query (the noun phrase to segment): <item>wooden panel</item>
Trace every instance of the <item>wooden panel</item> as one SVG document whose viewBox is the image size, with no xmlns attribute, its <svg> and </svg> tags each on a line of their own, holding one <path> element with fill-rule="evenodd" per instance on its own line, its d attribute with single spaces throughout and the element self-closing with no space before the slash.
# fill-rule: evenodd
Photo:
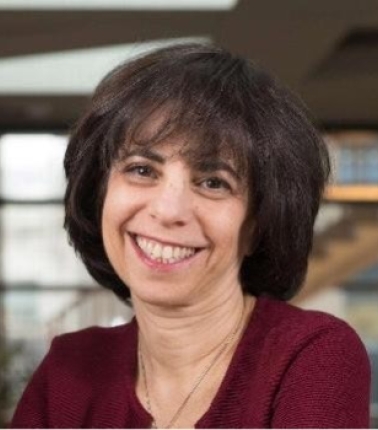
<svg viewBox="0 0 378 430">
<path fill-rule="evenodd" d="M 330 186 L 325 190 L 324 199 L 328 201 L 347 202 L 378 202 L 378 185 L 334 185 Z"/>
</svg>

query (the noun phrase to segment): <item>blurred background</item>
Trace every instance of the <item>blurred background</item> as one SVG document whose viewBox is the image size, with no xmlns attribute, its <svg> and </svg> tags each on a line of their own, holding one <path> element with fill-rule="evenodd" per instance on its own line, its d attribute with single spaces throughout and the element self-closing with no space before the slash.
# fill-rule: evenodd
<svg viewBox="0 0 378 430">
<path fill-rule="evenodd" d="M 367 347 L 373 366 L 372 425 L 378 428 L 378 1 L 372 0 L 115 0 L 0 0 L 0 427 L 5 426 L 28 378 L 46 351 L 53 336 L 95 324 L 106 326 L 121 324 L 130 319 L 132 312 L 108 292 L 104 291 L 91 280 L 69 246 L 63 228 L 63 196 L 65 184 L 62 163 L 69 131 L 88 102 L 88 97 L 102 76 L 117 64 L 144 50 L 181 39 L 190 40 L 211 40 L 235 52 L 254 59 L 274 73 L 304 99 L 323 132 L 332 153 L 333 179 L 327 190 L 316 225 L 315 242 L 305 286 L 294 302 L 301 307 L 324 310 L 345 320 L 355 328 Z"/>
</svg>

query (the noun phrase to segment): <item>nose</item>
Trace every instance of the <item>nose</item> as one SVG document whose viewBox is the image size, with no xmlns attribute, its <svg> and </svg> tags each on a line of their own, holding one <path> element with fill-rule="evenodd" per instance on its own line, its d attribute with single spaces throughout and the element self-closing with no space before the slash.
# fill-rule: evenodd
<svg viewBox="0 0 378 430">
<path fill-rule="evenodd" d="M 173 178 L 159 185 L 153 198 L 150 202 L 150 213 L 151 217 L 158 221 L 163 225 L 168 227 L 173 226 L 184 226 L 189 222 L 192 216 L 192 199 L 188 185 L 184 181 L 177 178 Z"/>
</svg>

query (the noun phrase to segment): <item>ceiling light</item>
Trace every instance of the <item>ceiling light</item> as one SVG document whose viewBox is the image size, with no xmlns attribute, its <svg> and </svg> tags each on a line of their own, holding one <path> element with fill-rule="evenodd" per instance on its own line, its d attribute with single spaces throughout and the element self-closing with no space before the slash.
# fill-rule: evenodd
<svg viewBox="0 0 378 430">
<path fill-rule="evenodd" d="M 99 82 L 111 69 L 130 58 L 152 49 L 175 43 L 191 41 L 206 41 L 206 38 L 188 38 L 184 39 L 174 39 L 147 43 L 114 45 L 100 48 L 81 49 L 45 54 L 39 54 L 0 59 L 0 95 L 87 95 L 91 93 Z"/>
<path fill-rule="evenodd" d="M 0 0 L 0 9 L 7 10 L 91 10 L 229 10 L 235 7 L 238 2 L 238 0 L 144 0 L 52 0 Z"/>
</svg>

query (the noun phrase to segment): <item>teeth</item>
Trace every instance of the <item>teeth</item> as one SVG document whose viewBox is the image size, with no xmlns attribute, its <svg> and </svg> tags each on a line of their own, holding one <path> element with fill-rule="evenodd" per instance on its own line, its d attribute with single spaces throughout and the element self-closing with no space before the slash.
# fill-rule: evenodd
<svg viewBox="0 0 378 430">
<path fill-rule="evenodd" d="M 163 249 L 162 255 L 163 259 L 169 260 L 172 257 L 173 253 L 173 248 L 170 246 L 165 246 Z"/>
<path fill-rule="evenodd" d="M 163 248 L 160 244 L 156 243 L 152 250 L 151 257 L 153 257 L 155 259 L 161 258 L 162 256 L 162 252 Z M 143 250 L 143 247 L 142 248 Z"/>
<path fill-rule="evenodd" d="M 145 237 L 136 236 L 136 241 L 138 245 L 145 254 L 151 259 L 164 264 L 172 264 L 190 257 L 195 253 L 195 248 L 181 247 L 165 246 L 160 243 L 143 238 Z"/>
<path fill-rule="evenodd" d="M 144 243 L 148 244 L 145 246 L 148 248 L 143 248 L 148 250 L 148 253 L 152 253 L 153 248 L 154 246 L 153 242 L 149 241 L 148 241 L 145 239 L 143 239 Z"/>
<path fill-rule="evenodd" d="M 180 256 L 180 248 L 176 247 L 174 247 L 173 252 L 173 257 L 174 259 L 178 259 Z"/>
</svg>

